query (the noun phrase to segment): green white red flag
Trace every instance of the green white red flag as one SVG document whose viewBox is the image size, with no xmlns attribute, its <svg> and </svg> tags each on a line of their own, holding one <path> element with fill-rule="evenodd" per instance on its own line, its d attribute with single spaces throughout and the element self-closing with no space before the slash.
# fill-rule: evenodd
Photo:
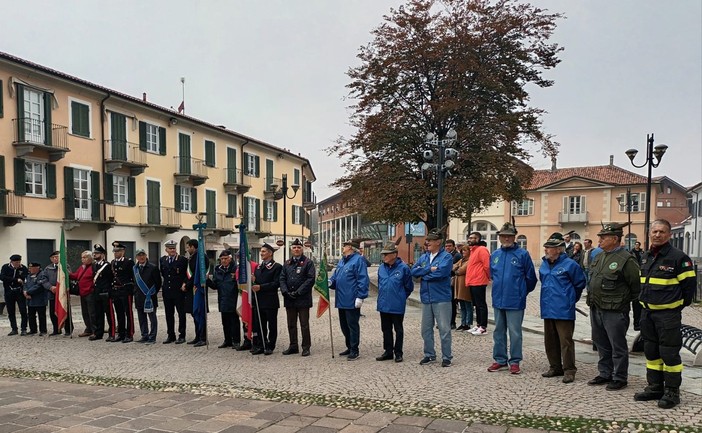
<svg viewBox="0 0 702 433">
<path fill-rule="evenodd" d="M 66 247 L 64 230 L 62 228 L 59 249 L 59 258 L 55 298 L 55 308 L 58 321 L 58 329 L 62 329 L 66 320 L 68 319 L 70 298 L 69 291 L 69 280 L 67 264 Z"/>
</svg>

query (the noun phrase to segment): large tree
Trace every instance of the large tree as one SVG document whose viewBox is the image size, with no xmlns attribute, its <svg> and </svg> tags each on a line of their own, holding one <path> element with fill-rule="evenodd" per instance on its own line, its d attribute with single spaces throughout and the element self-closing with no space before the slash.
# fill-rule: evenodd
<svg viewBox="0 0 702 433">
<path fill-rule="evenodd" d="M 430 227 L 441 225 L 436 219 L 436 172 L 421 171 L 426 133 L 433 133 L 443 140 L 452 127 L 459 135 L 454 147 L 460 154 L 446 181 L 443 200 L 444 216 L 465 218 L 494 202 L 498 198 L 519 199 L 532 171 L 525 162 L 531 157 L 529 148 L 539 150 L 546 155 L 556 155 L 557 145 L 542 129 L 541 117 L 543 110 L 529 105 L 529 86 L 550 87 L 553 83 L 543 77 L 543 72 L 558 65 L 560 46 L 549 41 L 561 16 L 512 0 L 410 0 L 408 4 L 390 12 L 373 32 L 374 40 L 359 50 L 360 66 L 349 69 L 350 96 L 356 100 L 350 122 L 358 129 L 353 137 L 340 139 L 330 151 L 341 157 L 346 173 L 334 182 L 368 218 L 390 222 L 423 221 Z"/>
</svg>

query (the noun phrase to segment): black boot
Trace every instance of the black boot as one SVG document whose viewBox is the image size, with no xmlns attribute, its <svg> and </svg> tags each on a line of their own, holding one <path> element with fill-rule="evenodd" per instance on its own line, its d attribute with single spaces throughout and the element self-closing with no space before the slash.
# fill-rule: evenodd
<svg viewBox="0 0 702 433">
<path fill-rule="evenodd" d="M 658 400 L 662 398 L 664 394 L 664 389 L 663 384 L 650 384 L 641 392 L 634 394 L 634 401 L 643 401 Z"/>
<path fill-rule="evenodd" d="M 679 404 L 680 402 L 680 395 L 678 387 L 665 387 L 664 395 L 658 402 L 658 407 L 665 409 L 670 409 Z"/>
</svg>

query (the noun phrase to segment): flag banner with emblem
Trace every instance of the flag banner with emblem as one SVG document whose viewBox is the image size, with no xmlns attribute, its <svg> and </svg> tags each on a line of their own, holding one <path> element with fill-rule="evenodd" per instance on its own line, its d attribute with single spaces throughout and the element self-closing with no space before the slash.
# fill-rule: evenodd
<svg viewBox="0 0 702 433">
<path fill-rule="evenodd" d="M 315 283 L 314 288 L 320 295 L 318 303 L 317 318 L 321 317 L 329 308 L 329 289 L 328 284 L 327 261 L 326 252 L 323 257 Z"/>
<path fill-rule="evenodd" d="M 206 324 L 206 314 L 205 289 L 205 271 L 204 248 L 198 248 L 197 252 L 198 256 L 195 262 L 195 268 L 193 272 L 193 317 L 198 335 L 204 335 L 203 331 Z M 199 245 L 205 245 L 202 241 Z"/>
<path fill-rule="evenodd" d="M 238 271 L 237 269 L 238 278 L 237 282 L 240 295 L 237 299 L 237 312 L 241 318 L 242 323 L 246 324 L 247 336 L 251 340 L 253 331 L 252 316 L 251 291 L 252 283 L 252 270 L 246 234 L 245 226 L 243 223 L 239 226 L 240 235 L 238 259 Z"/>
<path fill-rule="evenodd" d="M 62 329 L 63 326 L 68 317 L 69 311 L 70 296 L 69 295 L 69 281 L 67 263 L 65 236 L 63 228 L 61 232 L 59 251 L 59 258 L 55 298 L 55 309 L 58 321 L 57 329 Z"/>
</svg>

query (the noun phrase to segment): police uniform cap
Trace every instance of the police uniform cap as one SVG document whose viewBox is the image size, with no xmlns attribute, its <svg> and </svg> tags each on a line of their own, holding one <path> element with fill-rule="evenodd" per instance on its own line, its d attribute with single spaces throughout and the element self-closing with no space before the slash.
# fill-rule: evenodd
<svg viewBox="0 0 702 433">
<path fill-rule="evenodd" d="M 117 241 L 116 241 L 112 243 L 113 251 L 114 252 L 124 250 L 126 249 L 126 246 Z"/>
<path fill-rule="evenodd" d="M 276 250 L 276 248 L 275 248 L 269 244 L 268 243 L 264 243 L 261 248 L 265 248 L 272 252 L 275 252 Z"/>
<path fill-rule="evenodd" d="M 171 239 L 172 240 L 169 240 L 164 243 L 164 247 L 167 248 L 174 248 L 177 246 L 177 242 L 176 241 Z"/>
<path fill-rule="evenodd" d="M 298 239 L 297 238 L 292 241 L 291 246 L 303 246 L 302 242 Z"/>
<path fill-rule="evenodd" d="M 226 257 L 231 256 L 231 252 L 228 250 L 223 250 L 219 255 L 220 259 L 222 257 Z"/>
<path fill-rule="evenodd" d="M 105 248 L 100 244 L 94 244 L 93 249 L 93 253 L 98 253 L 105 254 L 106 252 Z"/>
<path fill-rule="evenodd" d="M 22 256 L 18 254 L 14 254 L 10 256 L 10 261 L 20 261 L 22 260 Z"/>
<path fill-rule="evenodd" d="M 57 251 L 53 251 L 50 255 L 49 257 L 57 256 L 61 253 L 58 250 Z"/>
<path fill-rule="evenodd" d="M 41 266 L 40 263 L 36 262 L 30 262 L 29 265 L 29 267 L 39 267 Z"/>
</svg>

